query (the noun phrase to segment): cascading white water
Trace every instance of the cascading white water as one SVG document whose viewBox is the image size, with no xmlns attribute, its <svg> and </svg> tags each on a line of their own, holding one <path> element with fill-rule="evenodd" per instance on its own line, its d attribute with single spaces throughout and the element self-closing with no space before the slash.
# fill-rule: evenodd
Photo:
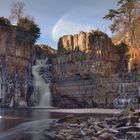
<svg viewBox="0 0 140 140">
<path fill-rule="evenodd" d="M 120 83 L 119 86 L 119 90 L 118 91 L 119 97 L 114 100 L 114 107 L 119 108 L 123 108 L 129 105 L 131 105 L 131 100 L 128 96 L 126 89 L 126 88 L 128 84 L 129 83 Z"/>
<path fill-rule="evenodd" d="M 51 97 L 49 85 L 51 84 L 45 82 L 45 78 L 44 80 L 42 76 L 40 73 L 41 68 L 47 67 L 46 68 L 49 66 L 46 64 L 46 59 L 44 60 L 36 60 L 36 64 L 37 65 L 33 66 L 33 74 L 35 81 L 36 88 L 37 92 L 40 96 L 39 106 L 42 107 L 50 107 L 51 105 Z"/>
<path fill-rule="evenodd" d="M 140 98 L 140 85 L 138 85 L 138 95 Z"/>
<path fill-rule="evenodd" d="M 1 85 L 2 81 L 1 76 L 0 74 L 0 99 L 2 99 L 2 94 Z"/>
</svg>

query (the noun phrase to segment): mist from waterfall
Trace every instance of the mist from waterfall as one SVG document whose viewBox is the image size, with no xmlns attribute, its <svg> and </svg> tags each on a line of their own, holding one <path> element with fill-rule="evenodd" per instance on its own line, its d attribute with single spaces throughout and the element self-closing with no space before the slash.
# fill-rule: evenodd
<svg viewBox="0 0 140 140">
<path fill-rule="evenodd" d="M 40 98 L 38 106 L 43 107 L 50 107 L 51 105 L 51 98 L 50 87 L 49 89 L 50 83 L 48 82 L 49 83 L 44 82 L 47 80 L 43 78 L 43 76 L 40 71 L 41 71 L 42 68 L 48 69 L 49 65 L 46 64 L 46 61 L 48 60 L 45 59 L 41 60 L 36 60 L 36 64 L 37 65 L 33 66 L 33 74 L 35 81 L 37 95 L 38 93 Z"/>
</svg>

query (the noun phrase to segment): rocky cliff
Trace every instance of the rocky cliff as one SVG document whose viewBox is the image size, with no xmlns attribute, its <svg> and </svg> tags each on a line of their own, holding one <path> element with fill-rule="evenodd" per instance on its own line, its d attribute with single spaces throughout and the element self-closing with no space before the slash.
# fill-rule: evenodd
<svg viewBox="0 0 140 140">
<path fill-rule="evenodd" d="M 34 48 L 34 57 L 37 59 L 44 59 L 55 56 L 57 52 L 56 50 L 46 45 L 42 44 L 38 45 L 35 45 Z"/>
<path fill-rule="evenodd" d="M 118 47 L 113 44 L 111 40 L 105 33 L 98 31 L 93 31 L 88 33 L 84 32 L 80 32 L 79 34 L 75 35 L 66 35 L 60 38 L 58 44 L 58 54 L 56 58 L 54 58 L 52 62 L 53 66 L 53 79 L 51 87 L 53 99 L 54 106 L 62 107 L 67 107 L 71 108 L 76 107 L 114 107 L 114 101 L 118 96 L 121 81 L 120 74 L 123 71 L 118 70 L 118 65 L 119 67 L 121 62 L 123 70 L 127 70 L 127 64 L 125 65 L 127 57 L 123 53 L 122 55 L 118 54 Z M 136 93 L 137 87 L 133 89 L 130 89 Z"/>
<path fill-rule="evenodd" d="M 14 26 L 0 26 L 0 97 L 1 105 L 4 106 L 11 106 L 9 107 L 18 106 L 27 106 L 30 102 L 31 97 L 33 89 L 32 72 L 32 58 L 33 54 L 32 39 L 33 39 L 30 33 L 27 32 Z"/>
</svg>

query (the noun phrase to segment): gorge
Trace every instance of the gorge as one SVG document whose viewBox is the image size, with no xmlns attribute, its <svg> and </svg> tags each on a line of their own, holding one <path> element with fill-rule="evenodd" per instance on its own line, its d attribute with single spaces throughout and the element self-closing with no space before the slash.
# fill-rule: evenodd
<svg viewBox="0 0 140 140">
<path fill-rule="evenodd" d="M 103 139 L 117 136 L 117 138 L 132 137 L 127 134 L 132 127 L 134 132 L 133 137 L 140 137 L 136 133 L 140 130 L 138 120 L 139 112 L 134 113 L 134 117 L 124 116 L 122 114 L 121 109 L 131 106 L 131 107 L 138 108 L 140 99 L 140 71 L 133 66 L 132 61 L 129 61 L 125 46 L 123 43 L 118 45 L 113 44 L 112 40 L 104 33 L 100 31 L 82 32 L 76 35 L 65 35 L 59 39 L 57 51 L 45 45 L 33 45 L 29 33 L 17 28 L 17 27 L 12 26 L 10 27 L 0 27 L 0 60 L 1 64 L 0 91 L 1 102 L 0 117 L 0 139 L 3 140 L 41 140 L 52 139 L 56 140 L 73 139 L 77 140 L 78 137 L 82 139 L 89 139 L 97 137 Z M 114 117 L 102 120 L 102 118 L 113 115 Z M 125 122 L 125 130 L 122 126 L 123 121 Z M 125 135 L 121 135 L 123 130 L 126 131 Z M 133 123 L 130 123 L 130 119 L 135 119 Z M 112 125 L 109 123 L 115 123 L 111 129 Z M 131 69 L 129 69 L 129 64 L 131 64 Z M 64 116 L 67 114 L 72 114 L 65 117 Z M 61 120 L 57 118 L 63 117 Z M 137 126 L 134 127 L 134 122 Z M 99 134 L 100 130 L 104 132 L 100 133 Z M 8 109 L 4 107 L 11 107 Z M 114 115 L 121 115 L 117 117 Z"/>
<path fill-rule="evenodd" d="M 122 108 L 130 105 L 138 107 L 139 101 L 138 103 L 139 95 L 138 91 L 139 85 L 140 76 L 139 69 L 137 72 L 135 71 L 128 70 L 128 65 L 134 65 L 129 61 L 128 52 L 124 50 L 126 44 L 115 45 L 109 37 L 104 33 L 100 31 L 92 31 L 88 33 L 86 32 L 81 32 L 75 35 L 66 35 L 60 38 L 58 44 L 58 53 L 56 57 L 52 61 L 52 73 L 53 73 L 51 89 L 52 91 L 52 98 L 54 105 L 63 108 L 82 108 L 89 107 L 87 108 L 97 107 Z M 121 86 L 122 90 L 120 93 L 120 87 Z M 138 53 L 137 59 L 140 55 Z M 63 100 L 63 102 L 59 101 Z M 127 101 L 126 96 L 128 99 Z"/>
<path fill-rule="evenodd" d="M 30 34 L 16 27 L 12 26 L 5 27 L 1 25 L 0 30 L 1 34 L 0 38 L 1 70 L 1 91 L 0 95 L 1 99 L 1 106 L 18 107 L 24 107 L 37 105 L 42 106 L 50 106 L 51 104 L 55 107 L 64 108 L 88 108 L 97 107 L 122 108 L 126 106 L 131 105 L 138 107 L 139 101 L 139 91 L 140 83 L 139 85 L 140 75 L 139 70 L 135 71 L 128 68 L 131 61 L 129 61 L 128 54 L 123 48 L 123 44 L 115 45 L 109 37 L 104 33 L 100 31 L 82 32 L 76 35 L 66 35 L 60 38 L 58 44 L 58 52 L 50 47 L 43 45 L 32 45 L 32 38 Z M 52 97 L 52 104 L 50 98 L 50 97 Z"/>
<path fill-rule="evenodd" d="M 106 1 L 98 0 L 58 0 L 43 0 L 39 1 L 29 0 L 20 0 L 16 1 L 4 0 L 0 0 L 0 140 L 140 140 L 140 45 L 140 0 L 110 0 Z"/>
</svg>

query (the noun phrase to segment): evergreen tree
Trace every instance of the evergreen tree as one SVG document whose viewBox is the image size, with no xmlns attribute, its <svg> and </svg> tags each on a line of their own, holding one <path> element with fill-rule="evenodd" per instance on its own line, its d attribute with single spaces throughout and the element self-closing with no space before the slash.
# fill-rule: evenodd
<svg viewBox="0 0 140 140">
<path fill-rule="evenodd" d="M 1 17 L 0 17 L 0 25 L 4 26 L 8 26 L 12 24 L 10 22 L 7 18 Z"/>
</svg>

